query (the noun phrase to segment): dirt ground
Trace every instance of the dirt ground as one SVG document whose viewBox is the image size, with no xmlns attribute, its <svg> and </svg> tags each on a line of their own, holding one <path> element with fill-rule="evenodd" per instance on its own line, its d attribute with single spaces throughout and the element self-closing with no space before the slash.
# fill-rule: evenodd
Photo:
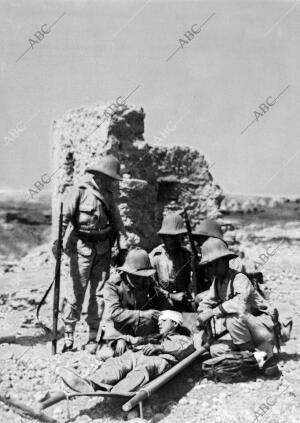
<svg viewBox="0 0 300 423">
<path fill-rule="evenodd" d="M 299 364 L 300 352 L 300 288 L 299 284 L 300 266 L 300 242 L 292 242 L 295 231 L 300 227 L 282 226 L 279 230 L 284 232 L 275 237 L 276 228 L 269 232 L 264 228 L 255 228 L 256 242 L 246 242 L 245 251 L 254 260 L 267 249 L 275 254 L 270 254 L 260 270 L 264 273 L 267 291 L 271 302 L 278 307 L 280 312 L 292 313 L 294 321 L 292 339 L 282 347 L 279 364 L 282 375 L 274 379 L 256 377 L 239 383 L 227 384 L 213 382 L 202 377 L 200 360 L 157 392 L 144 403 L 144 420 L 138 418 L 138 412 L 134 410 L 127 415 L 121 411 L 122 401 L 92 398 L 78 398 L 69 402 L 70 415 L 68 419 L 66 400 L 47 409 L 47 414 L 61 422 L 74 422 L 79 423 L 92 422 L 120 422 L 131 419 L 132 423 L 146 421 L 150 422 L 175 423 L 184 421 L 194 423 L 235 423 L 239 422 L 292 423 L 300 422 L 300 368 Z M 62 365 L 74 367 L 85 376 L 91 375 L 97 366 L 96 358 L 83 351 L 61 355 L 51 356 L 51 344 L 40 328 L 35 325 L 35 307 L 41 296 L 51 279 L 51 268 L 47 267 L 33 272 L 8 273 L 1 279 L 0 296 L 1 312 L 0 359 L 1 366 L 0 393 L 8 392 L 11 397 L 34 407 L 47 393 L 61 390 L 62 386 L 56 375 L 56 369 Z M 28 422 L 28 419 L 20 416 L 7 406 L 0 402 L 0 414 L 2 422 Z M 84 317 L 78 327 L 76 342 L 78 349 L 86 341 L 87 335 Z M 50 323 L 51 307 L 50 300 L 41 313 L 46 323 Z M 62 338 L 57 345 L 60 352 L 62 344 Z M 254 231 L 252 226 L 249 233 Z"/>
</svg>

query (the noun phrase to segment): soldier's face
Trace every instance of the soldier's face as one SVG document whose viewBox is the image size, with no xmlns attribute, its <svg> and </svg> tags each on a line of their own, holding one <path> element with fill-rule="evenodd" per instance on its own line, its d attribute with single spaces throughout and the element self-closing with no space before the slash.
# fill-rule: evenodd
<svg viewBox="0 0 300 423">
<path fill-rule="evenodd" d="M 201 235 L 197 235 L 195 236 L 194 237 L 194 238 L 196 242 L 198 245 L 199 246 L 201 247 L 203 244 L 208 238 L 207 236 Z"/>
<path fill-rule="evenodd" d="M 100 186 L 104 189 L 108 191 L 113 191 L 116 189 L 117 185 L 117 181 L 114 179 L 106 175 L 98 173 L 94 175 L 94 179 L 98 186 Z"/>
<path fill-rule="evenodd" d="M 165 235 L 161 238 L 163 238 L 163 241 L 168 252 L 169 250 L 170 252 L 178 250 L 180 248 L 182 240 L 182 236 L 180 235 Z"/>
<path fill-rule="evenodd" d="M 136 291 L 141 291 L 148 290 L 149 288 L 150 283 L 149 278 L 135 275 L 127 274 L 127 277 L 132 285 L 133 285 Z"/>
<path fill-rule="evenodd" d="M 164 335 L 169 332 L 173 330 L 176 326 L 176 322 L 175 324 L 171 319 L 162 319 L 160 318 L 158 322 L 159 332 Z"/>
<path fill-rule="evenodd" d="M 227 271 L 229 266 L 228 261 L 229 260 L 223 259 L 218 259 L 206 265 L 207 272 L 209 275 L 211 277 L 216 276 L 214 277 L 220 278 L 224 276 Z"/>
</svg>

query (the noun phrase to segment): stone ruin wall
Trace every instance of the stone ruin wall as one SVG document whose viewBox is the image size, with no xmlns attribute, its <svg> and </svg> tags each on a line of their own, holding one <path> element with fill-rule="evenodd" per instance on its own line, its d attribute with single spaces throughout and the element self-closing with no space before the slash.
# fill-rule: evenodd
<svg viewBox="0 0 300 423">
<path fill-rule="evenodd" d="M 118 157 L 121 163 L 121 172 L 124 178 L 120 185 L 118 203 L 125 226 L 129 233 L 137 235 L 140 241 L 139 245 L 149 250 L 159 243 L 157 232 L 160 226 L 163 214 L 168 210 L 182 210 L 182 206 L 187 206 L 191 220 L 192 226 L 205 217 L 217 218 L 221 216 L 219 209 L 223 196 L 220 186 L 215 185 L 207 163 L 203 154 L 185 147 L 151 147 L 144 139 L 144 122 L 145 114 L 143 109 L 126 105 L 120 106 L 111 116 L 106 119 L 104 113 L 107 107 L 99 105 L 81 107 L 71 111 L 53 123 L 52 136 L 54 170 L 59 169 L 55 175 L 52 202 L 53 230 L 56 235 L 59 207 L 59 203 L 68 190 L 81 179 L 84 173 L 85 168 L 92 163 L 97 161 L 101 155 L 111 153 Z"/>
</svg>

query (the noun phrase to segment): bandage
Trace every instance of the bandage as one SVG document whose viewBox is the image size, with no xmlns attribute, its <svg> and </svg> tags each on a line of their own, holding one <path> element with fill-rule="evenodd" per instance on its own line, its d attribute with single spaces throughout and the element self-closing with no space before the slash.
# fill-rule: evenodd
<svg viewBox="0 0 300 423">
<path fill-rule="evenodd" d="M 180 325 L 184 324 L 183 323 L 183 317 L 181 313 L 171 310 L 166 310 L 162 311 L 159 317 L 159 320 L 165 320 L 169 319 Z"/>
</svg>

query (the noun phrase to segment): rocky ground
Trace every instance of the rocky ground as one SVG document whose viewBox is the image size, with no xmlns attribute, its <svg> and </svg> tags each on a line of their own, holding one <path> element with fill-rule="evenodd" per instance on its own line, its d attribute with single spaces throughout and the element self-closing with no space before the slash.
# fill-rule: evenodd
<svg viewBox="0 0 300 423">
<path fill-rule="evenodd" d="M 264 273 L 268 297 L 282 312 L 294 314 L 294 326 L 291 339 L 282 349 L 279 364 L 282 374 L 273 380 L 259 377 L 232 384 L 216 383 L 202 377 L 200 360 L 145 402 L 144 413 L 144 420 L 138 419 L 138 412 L 134 410 L 127 415 L 121 411 L 122 401 L 84 397 L 71 400 L 69 405 L 70 413 L 69 418 L 66 400 L 48 409 L 47 414 L 60 422 L 120 422 L 131 419 L 132 423 L 145 421 L 152 422 L 178 423 L 183 421 L 195 423 L 204 422 L 231 423 L 242 422 L 291 423 L 300 422 L 300 368 L 299 364 L 300 352 L 300 289 L 299 285 L 300 265 L 300 245 L 298 241 L 299 224 L 271 228 L 251 227 L 240 236 L 246 253 L 255 261 L 263 253 L 269 252 L 260 270 Z M 89 377 L 97 366 L 96 358 L 79 349 L 86 340 L 87 335 L 84 317 L 78 328 L 76 343 L 79 351 L 62 355 L 51 356 L 51 344 L 41 327 L 37 326 L 35 318 L 35 307 L 51 280 L 51 264 L 43 259 L 44 267 L 33 266 L 29 269 L 6 273 L 1 279 L 0 294 L 0 315 L 1 323 L 0 346 L 1 373 L 0 393 L 8 392 L 11 397 L 33 407 L 50 392 L 61 390 L 62 386 L 56 375 L 56 369 L 62 365 L 74 367 L 84 375 Z M 28 422 L 27 418 L 20 416 L 7 406 L 0 402 L 0 414 L 2 422 Z M 42 310 L 42 319 L 46 324 L 50 324 L 51 310 L 51 300 Z M 60 352 L 62 340 L 57 344 Z M 253 235 L 250 243 L 249 234 Z"/>
</svg>

